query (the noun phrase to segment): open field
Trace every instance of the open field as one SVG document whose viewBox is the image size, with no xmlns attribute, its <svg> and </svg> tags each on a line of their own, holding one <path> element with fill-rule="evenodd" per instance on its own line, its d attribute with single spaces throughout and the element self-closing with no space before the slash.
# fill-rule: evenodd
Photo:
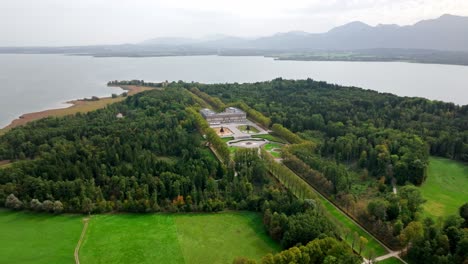
<svg viewBox="0 0 468 264">
<path fill-rule="evenodd" d="M 73 105 L 67 108 L 53 109 L 47 110 L 39 112 L 24 114 L 19 118 L 15 120 L 10 124 L 6 127 L 0 130 L 0 135 L 4 134 L 7 131 L 12 128 L 23 125 L 29 122 L 37 120 L 48 117 L 59 117 L 76 114 L 77 113 L 84 113 L 92 111 L 103 108 L 110 104 L 122 101 L 127 97 L 119 96 L 115 98 L 110 97 L 100 98 L 100 100 L 94 101 L 77 100 L 69 102 Z M 148 90 L 156 88 L 143 87 L 137 86 L 125 86 L 121 88 L 128 90 L 127 91 L 129 96 Z"/>
<path fill-rule="evenodd" d="M 259 260 L 268 253 L 275 253 L 281 250 L 278 244 L 272 241 L 270 237 L 266 234 L 260 215 L 250 212 L 243 212 L 239 213 L 205 214 L 196 214 L 176 215 L 175 218 L 179 241 L 183 254 L 186 263 L 226 263 L 230 264 L 235 257 L 242 256 Z"/>
<path fill-rule="evenodd" d="M 275 253 L 281 249 L 270 239 L 265 232 L 261 222 L 261 217 L 257 214 L 249 212 L 237 212 L 235 213 L 205 214 L 168 214 L 134 215 L 130 214 L 116 215 L 101 215 L 93 216 L 90 222 L 88 230 L 80 252 L 80 259 L 83 264 L 90 263 L 227 263 L 231 263 L 236 256 L 245 256 L 250 258 L 259 259 L 269 252 Z"/>
<path fill-rule="evenodd" d="M 215 214 L 132 214 L 98 215 L 92 216 L 79 253 L 81 264 L 94 263 L 223 263 L 230 264 L 236 256 L 243 256 L 259 260 L 268 253 L 275 253 L 281 251 L 280 246 L 271 240 L 265 232 L 260 215 L 252 212 L 228 212 Z M 74 263 L 73 252 L 82 232 L 83 224 L 81 215 L 64 215 L 56 216 L 48 214 L 40 214 L 0 210 L 0 261 L 7 260 L 11 263 Z"/>
<path fill-rule="evenodd" d="M 177 231 L 172 216 L 168 215 L 141 215 L 124 214 L 120 215 L 97 215 L 92 217 L 80 251 L 80 262 L 84 264 L 89 263 L 183 263 L 183 258 L 180 253 L 180 247 L 177 240 Z"/>
<path fill-rule="evenodd" d="M 40 214 L 8 211 L 0 209 L 0 232 L 1 236 L 0 243 L 0 262 L 5 263 L 25 264 L 26 263 L 44 264 L 57 263 L 74 263 L 74 258 L 73 253 L 80 236 L 83 225 L 82 220 L 82 216 L 71 216 L 67 215 L 61 216 L 56 216 L 48 214 Z M 1 262 L 7 260 L 9 262 Z"/>
<path fill-rule="evenodd" d="M 431 157 L 428 172 L 428 177 L 421 187 L 421 191 L 423 196 L 427 201 L 424 205 L 425 214 L 435 217 L 442 217 L 453 214 L 458 214 L 458 208 L 465 203 L 468 202 L 468 166 L 459 162 L 443 158 Z"/>
</svg>

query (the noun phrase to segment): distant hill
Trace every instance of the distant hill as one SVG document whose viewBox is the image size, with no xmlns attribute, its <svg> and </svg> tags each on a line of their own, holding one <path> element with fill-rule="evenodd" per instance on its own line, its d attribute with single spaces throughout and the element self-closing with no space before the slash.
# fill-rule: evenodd
<svg viewBox="0 0 468 264">
<path fill-rule="evenodd" d="M 280 59 L 307 60 L 386 61 L 410 61 L 414 62 L 468 65 L 468 17 L 449 15 L 443 15 L 437 19 L 424 20 L 408 26 L 400 26 L 394 24 L 371 26 L 359 21 L 352 22 L 332 29 L 324 33 L 310 33 L 299 31 L 294 31 L 255 38 L 246 38 L 222 35 L 214 35 L 201 38 L 173 37 L 154 38 L 135 44 L 64 47 L 0 47 L 0 53 L 58 53 L 80 55 L 88 55 L 102 57 L 143 57 L 158 56 L 223 55 L 229 56 L 242 55 L 269 56 Z"/>
<path fill-rule="evenodd" d="M 374 27 L 358 21 L 349 23 L 332 29 L 325 33 L 310 33 L 298 31 L 277 34 L 270 36 L 253 39 L 248 39 L 226 36 L 221 36 L 213 40 L 176 38 L 172 39 L 161 38 L 143 42 L 143 44 L 162 45 L 188 45 L 200 47 L 275 50 L 346 50 L 390 48 L 395 49 L 423 49 L 453 51 L 468 51 L 468 17 L 449 15 L 444 15 L 436 19 L 425 20 L 409 26 L 387 25 L 378 25 Z"/>
</svg>

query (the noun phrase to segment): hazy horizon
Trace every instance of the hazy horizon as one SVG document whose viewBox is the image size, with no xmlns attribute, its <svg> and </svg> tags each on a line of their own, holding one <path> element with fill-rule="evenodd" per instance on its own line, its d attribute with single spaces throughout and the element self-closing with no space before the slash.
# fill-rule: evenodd
<svg viewBox="0 0 468 264">
<path fill-rule="evenodd" d="M 260 0 L 253 2 L 246 0 L 241 0 L 234 2 L 209 0 L 195 1 L 184 0 L 170 1 L 159 1 L 141 0 L 136 1 L 120 0 L 86 0 L 66 3 L 58 0 L 19 0 L 2 3 L 3 14 L 0 18 L 0 46 L 66 46 L 135 43 L 158 37 L 180 37 L 197 38 L 219 34 L 242 37 L 256 37 L 270 35 L 280 32 L 299 31 L 314 33 L 326 32 L 332 28 L 354 21 L 361 21 L 372 26 L 383 24 L 411 25 L 421 20 L 433 19 L 445 14 L 468 16 L 468 1 L 460 0 L 361 0 L 337 0 L 324 2 L 316 0 L 276 1 Z"/>
</svg>

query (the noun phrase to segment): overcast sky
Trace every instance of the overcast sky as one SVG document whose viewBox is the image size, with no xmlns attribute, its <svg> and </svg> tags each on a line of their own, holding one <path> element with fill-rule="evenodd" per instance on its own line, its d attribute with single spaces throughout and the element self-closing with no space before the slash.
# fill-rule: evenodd
<svg viewBox="0 0 468 264">
<path fill-rule="evenodd" d="M 248 37 L 269 35 L 278 32 L 298 30 L 310 32 L 323 32 L 345 23 L 358 20 L 373 25 L 381 23 L 407 25 L 425 19 L 436 18 L 445 13 L 468 16 L 468 0 L 72 0 L 0 0 L 0 46 L 59 45 L 75 45 L 133 43 L 156 37 L 179 36 L 198 37 L 216 34 L 223 34 Z"/>
</svg>

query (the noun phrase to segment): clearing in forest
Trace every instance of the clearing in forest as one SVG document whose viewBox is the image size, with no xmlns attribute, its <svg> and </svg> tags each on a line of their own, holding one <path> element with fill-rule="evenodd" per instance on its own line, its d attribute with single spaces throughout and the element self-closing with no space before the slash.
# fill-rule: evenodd
<svg viewBox="0 0 468 264">
<path fill-rule="evenodd" d="M 427 178 L 421 187 L 421 192 L 423 196 L 427 201 L 424 205 L 425 214 L 435 217 L 443 217 L 454 214 L 458 214 L 459 207 L 468 201 L 468 166 L 460 162 L 455 161 L 443 158 L 431 157 L 428 172 Z"/>
</svg>

